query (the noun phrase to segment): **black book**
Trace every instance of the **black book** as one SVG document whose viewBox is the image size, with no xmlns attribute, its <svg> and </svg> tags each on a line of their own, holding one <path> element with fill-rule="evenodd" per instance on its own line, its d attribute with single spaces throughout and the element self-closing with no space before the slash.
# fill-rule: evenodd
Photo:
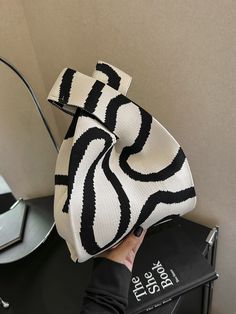
<svg viewBox="0 0 236 314">
<path fill-rule="evenodd" d="M 129 299 L 126 313 L 131 314 L 136 314 L 152 310 L 195 288 L 208 282 L 217 279 L 218 275 L 213 268 L 189 238 L 188 234 L 184 231 L 181 224 L 175 220 L 158 225 L 155 229 L 147 232 L 142 245 L 138 251 L 135 260 L 133 268 L 129 292 Z"/>
<path fill-rule="evenodd" d="M 0 251 L 4 249 L 5 249 L 11 245 L 20 241 L 23 239 L 23 235 L 26 218 L 27 208 L 27 204 L 26 206 L 25 202 L 21 199 L 14 204 L 12 206 L 9 210 L 0 215 Z"/>
</svg>

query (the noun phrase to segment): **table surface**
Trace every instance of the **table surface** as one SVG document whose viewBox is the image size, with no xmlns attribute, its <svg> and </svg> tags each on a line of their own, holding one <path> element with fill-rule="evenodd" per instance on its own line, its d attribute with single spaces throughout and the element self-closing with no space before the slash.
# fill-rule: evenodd
<svg viewBox="0 0 236 314">
<path fill-rule="evenodd" d="M 53 214 L 53 196 L 48 196 L 29 200 L 23 200 L 29 206 L 27 214 L 24 232 L 23 241 L 14 244 L 2 251 L 0 251 L 0 264 L 14 262 L 28 255 L 38 248 L 48 237 L 55 224 Z"/>
<path fill-rule="evenodd" d="M 27 256 L 18 261 L 0 266 L 0 296 L 5 300 L 9 302 L 11 306 L 7 311 L 8 314 L 50 314 L 54 313 L 61 314 L 78 314 L 82 303 L 84 290 L 89 282 L 93 260 L 90 259 L 83 263 L 75 263 L 71 260 L 68 249 L 65 242 L 58 234 L 54 226 L 46 241 L 40 245 L 37 249 Z M 185 230 L 191 234 L 191 240 L 200 248 L 204 249 L 204 242 L 211 228 L 196 224 L 184 219 L 183 220 Z M 161 309 L 150 312 L 150 314 L 160 314 Z M 0 313 L 6 313 L 6 310 L 0 308 Z M 164 305 L 167 308 L 170 304 Z M 163 313 L 172 313 L 167 311 Z"/>
</svg>

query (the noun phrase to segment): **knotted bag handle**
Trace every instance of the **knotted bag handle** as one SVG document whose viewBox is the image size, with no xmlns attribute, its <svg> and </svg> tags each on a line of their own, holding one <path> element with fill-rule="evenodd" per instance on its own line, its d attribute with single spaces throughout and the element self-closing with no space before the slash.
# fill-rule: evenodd
<svg viewBox="0 0 236 314">
<path fill-rule="evenodd" d="M 120 95 L 130 102 L 125 96 L 131 83 L 132 77 L 126 73 L 110 64 L 102 61 L 98 61 L 96 68 L 91 77 L 84 74 L 71 68 L 64 68 L 60 73 L 57 79 L 51 89 L 47 97 L 48 101 L 66 113 L 73 116 L 78 106 L 79 107 L 96 116 L 100 121 L 105 122 L 104 111 L 106 106 L 111 99 Z M 102 95 L 102 102 L 97 104 L 97 103 Z M 95 107 L 97 108 L 95 113 Z"/>
</svg>

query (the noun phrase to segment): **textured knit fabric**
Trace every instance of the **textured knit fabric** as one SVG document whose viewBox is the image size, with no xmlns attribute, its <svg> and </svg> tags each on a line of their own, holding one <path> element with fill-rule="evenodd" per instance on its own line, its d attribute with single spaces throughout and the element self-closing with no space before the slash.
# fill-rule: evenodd
<svg viewBox="0 0 236 314">
<path fill-rule="evenodd" d="M 108 259 L 103 257 L 99 257 L 94 259 L 94 267 L 91 276 L 89 284 L 86 288 L 84 295 L 83 302 L 80 314 L 118 314 L 125 313 L 125 310 L 128 304 L 128 295 L 130 283 L 131 278 L 132 274 L 126 266 L 122 264 Z"/>
<path fill-rule="evenodd" d="M 196 203 L 196 197 L 192 175 L 187 159 L 181 147 L 169 132 L 149 113 L 125 96 L 131 83 L 131 77 L 127 74 L 113 66 L 100 61 L 97 65 L 92 78 L 70 68 L 66 68 L 60 73 L 47 98 L 51 103 L 72 116 L 72 120 L 59 151 L 55 172 L 55 184 L 54 215 L 58 233 L 65 239 L 71 254 L 71 258 L 75 261 L 82 262 L 104 251 L 120 242 L 137 224 L 146 229 L 167 216 L 176 215 L 182 215 L 194 208 Z"/>
</svg>

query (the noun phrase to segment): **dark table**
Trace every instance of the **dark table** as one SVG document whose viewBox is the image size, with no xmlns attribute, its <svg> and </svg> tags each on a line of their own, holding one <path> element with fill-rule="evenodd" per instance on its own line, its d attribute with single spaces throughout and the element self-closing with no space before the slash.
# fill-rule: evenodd
<svg viewBox="0 0 236 314">
<path fill-rule="evenodd" d="M 22 258 L 29 254 L 35 250 L 46 240 L 49 235 L 55 224 L 53 214 L 53 202 L 54 196 L 47 196 L 33 199 L 25 200 L 24 201 L 28 207 L 25 226 L 24 231 L 24 241 L 15 244 L 0 252 L 0 264 L 3 264 L 13 262 Z M 10 228 L 15 226 L 9 226 Z"/>
<path fill-rule="evenodd" d="M 89 281 L 93 260 L 91 259 L 83 263 L 75 263 L 71 260 L 68 249 L 64 240 L 58 235 L 55 226 L 48 236 L 47 240 L 28 256 L 16 262 L 4 265 L 0 265 L 0 296 L 11 304 L 10 308 L 6 310 L 0 308 L 0 313 L 23 314 L 78 314 L 83 297 L 84 290 Z M 155 310 L 148 312 L 151 314 L 168 314 L 175 313 L 188 314 L 203 313 L 203 291 L 203 286 L 200 290 L 194 289 L 183 297 L 181 297 Z M 205 240 L 211 229 L 211 228 L 197 224 L 183 218 L 181 218 L 185 229 L 191 236 L 192 241 L 198 246 L 200 250 L 204 251 L 206 245 Z M 189 305 L 193 310 L 189 313 Z"/>
</svg>

